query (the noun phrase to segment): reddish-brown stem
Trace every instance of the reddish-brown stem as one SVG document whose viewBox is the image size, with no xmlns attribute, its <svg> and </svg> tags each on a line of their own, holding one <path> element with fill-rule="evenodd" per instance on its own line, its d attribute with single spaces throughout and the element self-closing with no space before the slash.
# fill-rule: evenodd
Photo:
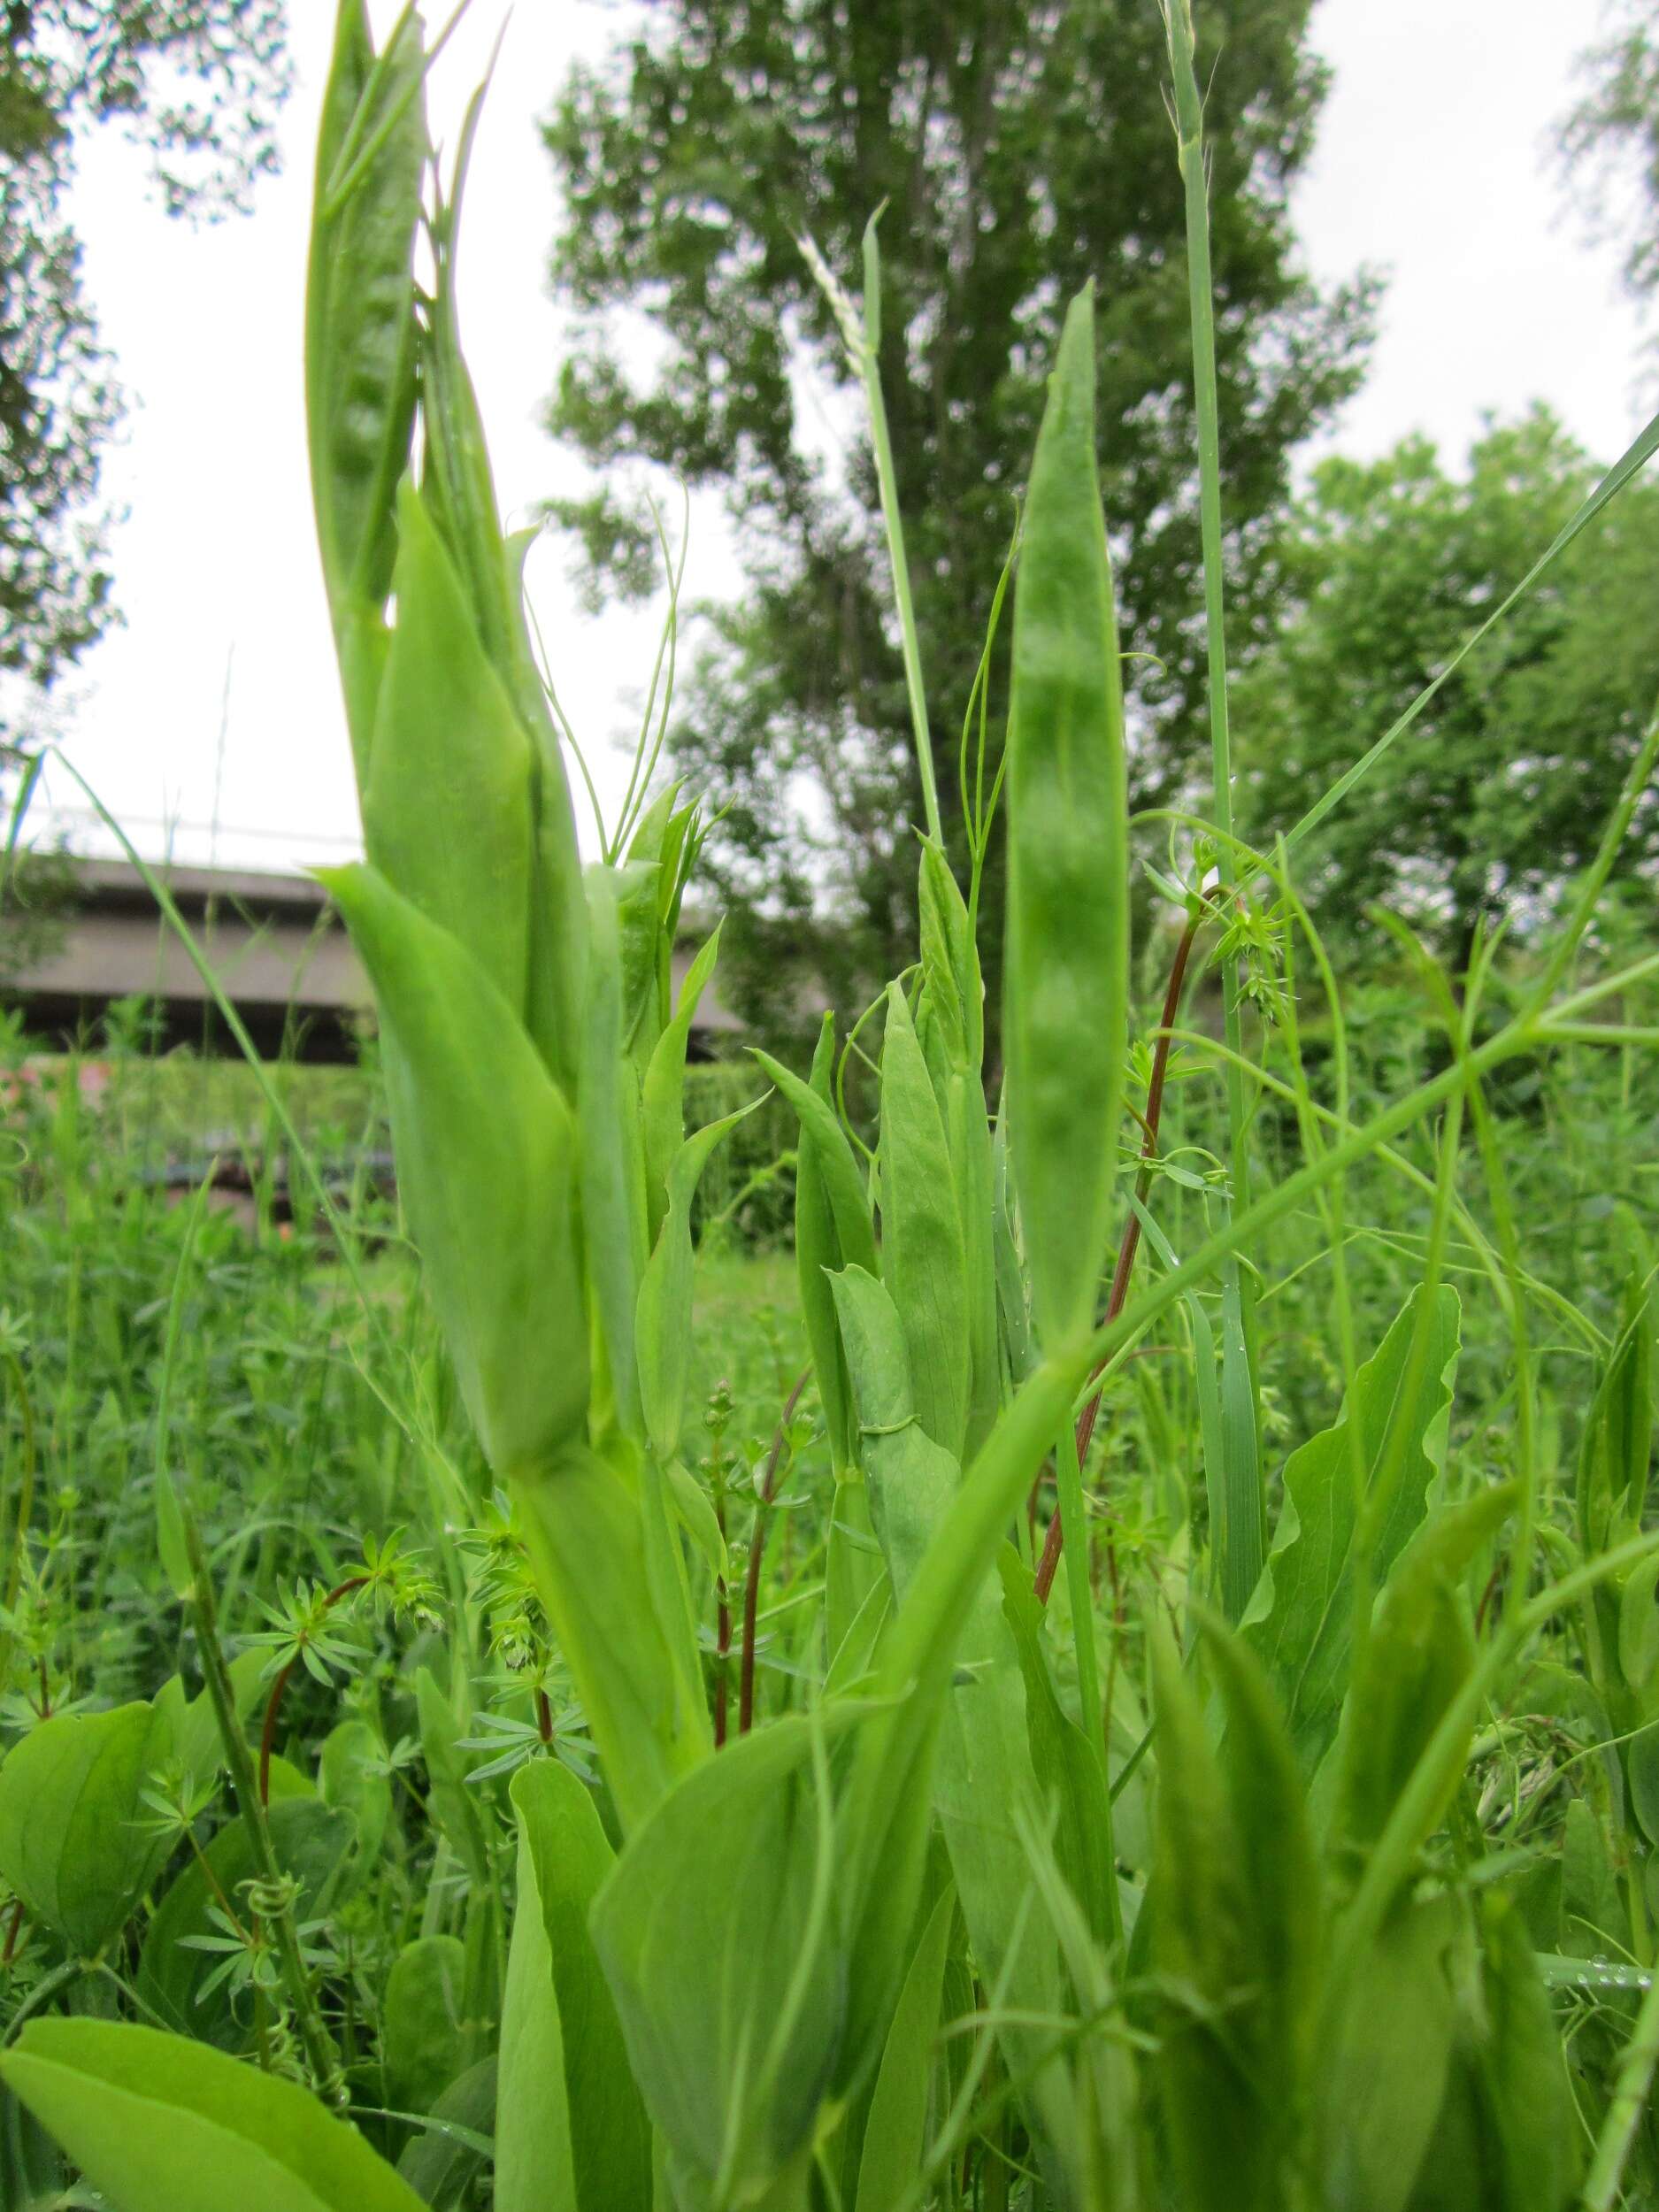
<svg viewBox="0 0 1659 2212">
<path fill-rule="evenodd" d="M 258 1774 L 258 1790 L 261 1804 L 269 1806 L 270 1768 L 280 1709 L 286 1686 L 297 1662 L 297 1653 L 284 1664 L 274 1679 L 267 1702 L 262 1731 Z M 347 1578 L 327 1594 L 321 1609 L 324 1614 L 350 1594 L 365 1586 L 370 1578 L 365 1573 Z"/>
<path fill-rule="evenodd" d="M 724 1576 L 717 1578 L 716 1696 L 713 1721 L 713 1738 L 716 1749 L 723 1747 L 726 1740 L 729 1685 L 729 1662 L 732 1632 L 732 1616 L 727 1583 Z M 717 1520 L 723 1545 L 727 1532 L 724 1482 L 720 1482 L 716 1499 Z"/>
<path fill-rule="evenodd" d="M 810 1366 L 803 1371 L 791 1390 L 776 1429 L 762 1483 L 751 1536 L 745 1582 L 740 1675 L 739 1733 L 745 1736 L 753 1725 L 757 1623 L 761 1567 L 767 1514 L 773 1501 L 788 1425 L 812 1372 Z"/>
<path fill-rule="evenodd" d="M 551 1706 L 544 1687 L 537 1685 L 534 1695 L 536 1719 L 540 1740 L 544 1747 L 550 1747 L 553 1741 L 554 1731 Z"/>
<path fill-rule="evenodd" d="M 1172 1031 L 1178 1016 L 1192 949 L 1203 916 L 1190 918 L 1176 948 L 1156 1043 L 1144 1116 L 1140 1117 L 1145 1132 L 1141 1155 L 1144 1164 L 1136 1179 L 1136 1205 L 1145 1204 L 1152 1182 L 1151 1161 L 1156 1160 Z M 1140 1213 L 1132 1209 L 1120 1244 L 1104 1316 L 1107 1325 L 1117 1318 L 1125 1304 L 1141 1238 Z M 1047 1604 L 1064 1545 L 1063 1522 L 1057 1511 L 1049 1522 L 1034 1581 L 1034 1592 L 1041 1603 Z M 1079 1417 L 1075 1432 L 1078 1465 L 1085 1465 L 1098 1416 L 1102 1388 L 1094 1389 Z M 1115 1589 L 1117 1585 L 1116 1560 L 1110 1561 Z"/>
</svg>

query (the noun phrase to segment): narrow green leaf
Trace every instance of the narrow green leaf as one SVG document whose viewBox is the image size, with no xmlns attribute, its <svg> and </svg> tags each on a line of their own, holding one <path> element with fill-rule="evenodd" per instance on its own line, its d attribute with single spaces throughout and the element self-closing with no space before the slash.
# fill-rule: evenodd
<svg viewBox="0 0 1659 2212">
<path fill-rule="evenodd" d="M 757 1100 L 700 1130 L 682 1143 L 668 1174 L 666 1215 L 640 1288 L 635 1332 L 641 1398 L 647 1433 L 659 1461 L 666 1466 L 676 1456 L 684 1420 L 692 1345 L 693 1248 L 691 1229 L 692 1207 L 701 1177 L 718 1144 L 761 1102 Z"/>
<path fill-rule="evenodd" d="M 618 2020 L 588 1930 L 588 1909 L 615 1861 L 588 1789 L 556 1761 L 540 1760 L 515 1775 L 511 1791 L 518 1825 L 518 1883 L 503 2029 L 496 2127 L 496 2212 L 634 2212 L 650 2202 L 649 2127 L 629 2069 Z"/>
<path fill-rule="evenodd" d="M 398 495 L 397 616 L 380 687 L 369 776 L 363 795 L 364 834 L 368 860 L 395 891 L 463 947 L 521 1020 L 526 1010 L 532 846 L 532 749 L 511 696 L 485 651 L 459 579 L 419 494 L 405 480 Z"/>
<path fill-rule="evenodd" d="M 672 1165 L 685 1139 L 683 1100 L 686 1056 L 692 1024 L 718 962 L 720 931 L 718 925 L 693 960 L 682 986 L 674 1016 L 664 1028 L 650 1056 L 642 1087 L 642 1111 L 645 1152 L 649 1239 L 654 1245 L 668 1206 L 667 1185 Z"/>
<path fill-rule="evenodd" d="M 898 2212 L 916 2184 L 924 2145 L 946 1955 L 956 1901 L 949 1886 L 936 1901 L 910 1965 L 885 2047 L 865 2125 L 854 2212 Z"/>
<path fill-rule="evenodd" d="M 342 909 L 373 984 L 388 1041 L 388 1071 L 401 1190 L 468 1409 L 493 1464 L 503 1475 L 547 1458 L 582 1428 L 588 1402 L 587 1325 L 575 1241 L 573 1130 L 566 1106 L 512 1010 L 463 947 L 402 898 L 370 867 L 357 866 L 319 872 Z"/>
</svg>

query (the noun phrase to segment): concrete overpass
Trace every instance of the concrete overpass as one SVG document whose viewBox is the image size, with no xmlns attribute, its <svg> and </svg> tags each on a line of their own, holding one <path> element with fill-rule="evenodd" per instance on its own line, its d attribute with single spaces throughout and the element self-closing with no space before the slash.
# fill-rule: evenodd
<svg viewBox="0 0 1659 2212">
<path fill-rule="evenodd" d="M 310 879 L 283 874 L 183 866 L 157 869 L 262 1056 L 349 1063 L 373 1002 L 367 981 L 343 928 L 320 886 Z M 157 1016 L 159 1050 L 187 1043 L 198 1049 L 230 1052 L 237 1048 L 185 949 L 162 917 L 139 871 L 127 861 L 83 859 L 71 862 L 69 900 L 43 941 L 0 979 L 0 998 L 22 1010 L 27 1032 L 47 1050 L 87 1040 L 113 1001 L 137 995 L 150 1000 Z M 740 1033 L 738 1020 L 710 993 L 706 994 L 691 1038 L 693 1057 L 712 1057 L 720 1038 Z M 675 984 L 680 983 L 695 947 L 687 944 L 675 955 Z"/>
</svg>

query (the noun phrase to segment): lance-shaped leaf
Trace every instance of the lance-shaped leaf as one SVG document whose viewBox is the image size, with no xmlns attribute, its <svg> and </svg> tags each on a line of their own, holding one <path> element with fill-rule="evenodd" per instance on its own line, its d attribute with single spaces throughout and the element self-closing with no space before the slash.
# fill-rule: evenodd
<svg viewBox="0 0 1659 2212">
<path fill-rule="evenodd" d="M 864 2131 L 855 2212 L 897 2212 L 917 2183 L 925 2139 L 947 1953 L 956 1902 L 949 1885 L 936 1902 L 911 1960 L 885 2047 Z"/>
<path fill-rule="evenodd" d="M 1152 1932 L 1155 1959 L 1170 1993 L 1170 2014 L 1160 2039 L 1158 2072 L 1181 2202 L 1194 2212 L 1275 2212 L 1285 2200 L 1310 2048 L 1317 1933 L 1316 1866 L 1294 1757 L 1259 1665 L 1233 1635 L 1217 1621 L 1206 1638 L 1229 1723 L 1222 1757 L 1213 1750 L 1202 1711 L 1161 1622 L 1153 1634 L 1157 1732 L 1159 1850 Z"/>
<path fill-rule="evenodd" d="M 888 990 L 880 1089 L 882 1275 L 902 1322 L 917 1417 L 928 1438 L 958 1458 L 965 1438 L 969 1379 L 968 1298 L 961 1217 L 952 1164 L 932 1082 L 903 994 L 895 984 Z"/>
<path fill-rule="evenodd" d="M 485 653 L 463 585 L 420 495 L 406 480 L 398 498 L 397 619 L 380 687 L 371 767 L 362 806 L 368 859 L 396 891 L 465 949 L 521 1020 L 525 1009 L 533 829 L 531 812 L 532 749 L 506 687 Z"/>
<path fill-rule="evenodd" d="M 1029 480 L 1017 577 L 1008 745 L 1008 894 L 1003 1035 L 1013 1113 L 1013 1160 L 1039 1338 L 1050 1351 L 1075 1335 L 1090 1318 L 1112 1229 L 1128 1007 L 1127 812 L 1120 670 L 1112 582 L 1096 469 L 1093 286 L 1078 296 L 1067 313 Z"/>
<path fill-rule="evenodd" d="M 733 2206 L 765 2200 L 765 2191 L 805 2165 L 840 2052 L 845 1981 L 833 1894 L 838 1866 L 828 1758 L 830 1731 L 849 1725 L 850 1716 L 820 1713 L 780 1720 L 730 1745 L 672 1792 L 630 1841 L 591 1909 L 591 1932 L 616 2001 L 635 2078 L 687 2185 L 681 2200 Z"/>
<path fill-rule="evenodd" d="M 654 1244 L 668 1207 L 667 1186 L 671 1168 L 685 1140 L 683 1100 L 687 1050 L 693 1020 L 718 961 L 720 930 L 718 926 L 691 964 L 680 994 L 679 1003 L 650 1056 L 642 1087 L 642 1101 L 649 1235 Z"/>
<path fill-rule="evenodd" d="M 691 1231 L 692 1206 L 703 1173 L 718 1144 L 761 1102 L 755 1101 L 698 1131 L 682 1143 L 667 1176 L 667 1212 L 641 1286 L 636 1334 L 641 1393 L 647 1432 L 658 1459 L 665 1464 L 677 1454 L 684 1417 L 692 1342 L 693 1249 Z"/>
<path fill-rule="evenodd" d="M 1020 1909 L 1030 1882 L 1029 1861 L 1017 1825 L 1018 1810 L 1042 1803 L 1028 1735 L 1025 1689 L 1016 1647 L 993 1577 L 964 1594 L 956 1645 L 958 1683 L 950 1694 L 941 1735 L 933 1790 L 972 1947 L 987 1983 L 1006 1987 L 1010 2006 L 1033 2015 L 1053 2005 L 1057 1993 L 1057 1960 L 1051 1940 Z M 888 1566 L 900 1619 L 933 1530 L 951 1512 L 961 1477 L 956 1461 L 927 1436 L 917 1417 L 902 1328 L 887 1288 L 860 1270 L 848 1269 L 833 1281 L 856 1399 L 872 1515 Z M 1018 2030 L 1003 2036 L 1017 2075 L 1031 2060 L 1032 2039 Z M 1022 1920 L 1027 1928 L 1017 1956 L 1011 1953 Z"/>
<path fill-rule="evenodd" d="M 1375 1843 L 1453 1699 L 1475 1663 L 1472 1609 L 1463 1586 L 1471 1563 L 1502 1524 L 1515 1502 L 1516 1486 L 1506 1484 L 1440 1511 L 1418 1533 L 1398 1560 L 1379 1598 L 1342 1724 L 1341 1832 L 1356 1845 Z M 1427 1809 L 1418 1843 L 1431 1832 L 1457 1786 L 1458 1773 L 1451 1770 L 1439 1801 Z"/>
<path fill-rule="evenodd" d="M 678 1624 L 660 1616 L 649 1570 L 639 1474 L 626 1447 L 618 1441 L 606 1459 L 579 1445 L 537 1470 L 523 1471 L 513 1488 L 538 1588 L 576 1685 L 626 1830 L 637 1827 L 678 1778 L 707 1755 L 710 1726 L 699 1680 L 687 1678 L 674 1656 Z"/>
<path fill-rule="evenodd" d="M 636 1312 L 648 1253 L 639 1094 L 634 1069 L 624 1051 L 619 909 L 625 895 L 640 890 L 643 879 L 628 879 L 626 872 L 595 864 L 586 873 L 589 937 L 578 1103 L 581 1138 L 580 1173 L 586 1254 L 615 1415 L 627 1435 L 642 1436 L 635 1341 Z"/>
<path fill-rule="evenodd" d="M 1459 1347 L 1459 1304 L 1455 1292 L 1442 1286 L 1428 1309 L 1421 1289 L 1408 1301 L 1373 1358 L 1362 1366 L 1339 1421 L 1294 1452 L 1284 1469 L 1285 1499 L 1268 1563 L 1241 1624 L 1247 1640 L 1269 1670 L 1305 1766 L 1314 1763 L 1331 1740 L 1344 1692 L 1351 1640 L 1352 1548 L 1356 1527 L 1356 1448 L 1364 1476 L 1368 1514 L 1377 1506 L 1375 1484 L 1392 1462 L 1392 1495 L 1379 1526 L 1371 1560 L 1371 1586 L 1378 1587 L 1425 1512 L 1427 1493 L 1442 1463 Z M 1413 1357 L 1413 1340 L 1420 1320 L 1426 1333 L 1421 1356 Z"/>
<path fill-rule="evenodd" d="M 142 2027 L 84 2018 L 36 2019 L 0 2062 L 0 2075 L 60 2141 L 96 2188 L 122 2212 L 420 2212 L 420 2200 L 351 2126 L 333 2116 L 306 2090 L 189 2040 Z"/>
<path fill-rule="evenodd" d="M 420 86 L 425 65 L 418 17 L 404 16 L 388 51 L 376 60 L 364 0 L 348 0 L 340 9 L 319 133 L 307 292 L 305 374 L 311 480 L 322 563 L 338 643 L 359 790 L 366 783 L 380 664 L 386 641 L 383 618 L 397 543 L 393 497 L 408 465 L 416 404 L 415 245 L 421 218 L 421 183 L 429 151 Z M 335 189 L 355 168 L 357 182 L 342 198 Z"/>
<path fill-rule="evenodd" d="M 588 1399 L 588 1335 L 575 1238 L 573 1133 L 569 1111 L 515 1014 L 467 952 L 365 865 L 319 872 L 342 909 L 373 985 L 388 1042 L 388 1071 L 401 1191 L 466 1405 L 492 1463 L 503 1475 L 547 1461 L 582 1428 Z"/>
<path fill-rule="evenodd" d="M 632 2076 L 618 2017 L 588 1932 L 588 1910 L 615 1861 L 588 1790 L 556 1760 L 540 1760 L 515 1774 L 511 1793 L 518 1824 L 517 1901 L 503 2019 L 495 2131 L 495 2212 L 638 2212 L 651 2198 L 649 2128 Z"/>
</svg>

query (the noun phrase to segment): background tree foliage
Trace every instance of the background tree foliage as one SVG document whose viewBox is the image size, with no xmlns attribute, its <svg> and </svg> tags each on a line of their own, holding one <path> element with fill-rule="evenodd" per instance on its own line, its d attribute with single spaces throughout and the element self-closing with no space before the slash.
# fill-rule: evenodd
<svg viewBox="0 0 1659 2212">
<path fill-rule="evenodd" d="M 255 178 L 275 165 L 274 116 L 288 87 L 283 0 L 0 0 L 0 671 L 46 687 L 94 641 L 113 618 L 104 517 L 96 506 L 101 450 L 121 416 L 120 396 L 81 277 L 81 248 L 65 209 L 78 130 L 117 119 L 150 154 L 153 176 L 168 211 L 211 218 L 245 205 Z"/>
<path fill-rule="evenodd" d="M 1650 300 L 1659 288 L 1659 6 L 1655 0 L 1603 0 L 1604 34 L 1581 57 L 1578 73 L 1582 90 L 1561 127 L 1561 147 L 1568 172 L 1586 191 L 1587 211 L 1599 234 L 1623 242 L 1624 281 L 1637 298 Z"/>
<path fill-rule="evenodd" d="M 1320 924 L 1356 925 L 1368 903 L 1381 900 L 1430 926 L 1461 966 L 1479 916 L 1506 911 L 1525 925 L 1527 898 L 1543 901 L 1591 855 L 1659 695 L 1659 482 L 1639 478 L 1559 559 L 1545 581 L 1459 667 L 1379 774 L 1358 787 L 1328 818 L 1303 870 Z M 1449 472 L 1427 439 L 1412 437 L 1373 464 L 1332 458 L 1317 470 L 1286 531 L 1282 559 L 1293 611 L 1280 637 L 1235 687 L 1235 728 L 1248 788 L 1240 804 L 1247 834 L 1259 843 L 1290 827 L 1336 776 L 1379 737 L 1462 642 L 1477 614 L 1515 585 L 1601 473 L 1544 408 L 1482 436 L 1461 476 Z M 1659 809 L 1640 812 L 1619 862 L 1626 872 L 1652 856 L 1659 835 Z"/>
<path fill-rule="evenodd" d="M 676 760 L 726 809 L 710 849 L 721 896 L 733 908 L 722 974 L 759 1015 L 787 1006 L 792 955 L 804 953 L 835 995 L 891 970 L 910 934 L 918 805 L 872 468 L 834 326 L 796 244 L 803 229 L 855 283 L 864 222 L 886 204 L 881 358 L 949 833 L 956 827 L 956 741 L 1065 303 L 1090 273 L 1098 279 L 1101 455 L 1136 704 L 1138 797 L 1169 796 L 1188 757 L 1201 680 L 1196 581 L 1199 550 L 1180 188 L 1161 88 L 1163 23 L 1144 0 L 1098 0 L 1067 7 L 983 0 L 942 8 L 924 0 L 659 0 L 641 36 L 566 83 L 547 135 L 570 210 L 552 258 L 557 281 L 581 314 L 580 346 L 561 373 L 550 426 L 596 465 L 641 457 L 694 486 L 724 486 L 747 564 L 747 589 L 713 614 L 715 642 L 696 665 L 673 738 Z M 1368 279 L 1322 293 L 1296 267 L 1286 195 L 1309 155 L 1325 80 L 1306 42 L 1310 0 L 1217 0 L 1202 11 L 1235 643 L 1244 649 L 1271 630 L 1279 583 L 1269 524 L 1286 493 L 1286 455 L 1357 382 L 1375 302 Z M 609 491 L 557 509 L 580 535 L 595 591 L 641 591 L 655 568 L 649 529 Z M 623 308 L 646 314 L 661 345 L 653 378 L 631 381 L 620 338 Z M 824 436 L 824 387 L 839 437 Z"/>
</svg>

